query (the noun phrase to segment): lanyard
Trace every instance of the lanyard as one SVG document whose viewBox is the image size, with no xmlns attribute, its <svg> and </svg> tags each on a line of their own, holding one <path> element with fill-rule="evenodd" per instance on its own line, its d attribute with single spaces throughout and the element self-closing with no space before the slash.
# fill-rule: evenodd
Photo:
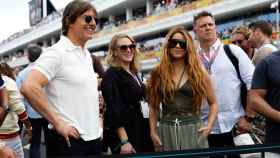
<svg viewBox="0 0 280 158">
<path fill-rule="evenodd" d="M 142 86 L 140 79 L 139 80 L 138 75 L 127 71 L 133 78 L 137 83 L 141 88 Z"/>
<path fill-rule="evenodd" d="M 203 63 L 204 67 L 205 67 L 209 74 L 211 74 L 211 67 L 215 60 L 217 55 L 218 55 L 219 49 L 220 51 L 221 43 L 218 48 L 215 50 L 214 51 L 214 55 L 211 56 L 209 60 L 207 58 L 205 54 L 206 53 L 200 52 L 199 55 L 200 53 L 200 58 Z"/>
</svg>

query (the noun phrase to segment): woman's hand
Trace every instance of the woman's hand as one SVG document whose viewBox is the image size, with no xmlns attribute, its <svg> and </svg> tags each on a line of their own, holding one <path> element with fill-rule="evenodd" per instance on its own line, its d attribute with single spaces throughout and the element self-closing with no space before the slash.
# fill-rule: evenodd
<svg viewBox="0 0 280 158">
<path fill-rule="evenodd" d="M 207 138 L 210 133 L 212 128 L 208 126 L 204 126 L 206 127 L 202 127 L 197 131 L 201 133 L 203 137 Z"/>
<path fill-rule="evenodd" d="M 157 151 L 161 151 L 162 143 L 157 133 L 153 132 L 155 133 L 151 133 L 151 138 L 156 152 Z"/>
<path fill-rule="evenodd" d="M 32 138 L 32 127 L 28 127 L 30 128 L 25 128 L 23 135 L 24 137 L 27 136 L 29 144 L 30 142 L 31 144 Z"/>
<path fill-rule="evenodd" d="M 128 142 L 127 143 L 121 146 L 121 149 L 120 154 L 125 154 L 136 153 L 136 152 L 132 145 Z"/>
</svg>

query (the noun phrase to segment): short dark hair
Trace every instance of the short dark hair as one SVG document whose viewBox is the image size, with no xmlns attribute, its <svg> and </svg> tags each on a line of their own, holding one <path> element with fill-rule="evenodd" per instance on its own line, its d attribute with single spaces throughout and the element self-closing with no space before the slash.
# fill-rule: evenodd
<svg viewBox="0 0 280 158">
<path fill-rule="evenodd" d="M 97 17 L 97 12 L 95 8 L 90 2 L 82 0 L 75 0 L 71 2 L 65 7 L 63 14 L 62 21 L 62 33 L 63 35 L 67 35 L 69 27 L 69 25 L 74 23 L 78 17 L 88 10 L 93 10 Z"/>
<path fill-rule="evenodd" d="M 42 48 L 40 46 L 36 45 L 32 45 L 34 44 L 30 45 L 27 47 L 28 59 L 30 62 L 34 62 L 38 59 L 42 52 Z"/>
<path fill-rule="evenodd" d="M 194 16 L 193 21 L 194 26 L 196 22 L 196 21 L 201 18 L 203 17 L 207 17 L 208 16 L 213 18 L 214 20 L 214 16 L 209 12 L 205 11 L 202 11 L 200 12 Z"/>
<path fill-rule="evenodd" d="M 256 30 L 258 28 L 260 29 L 262 33 L 269 37 L 272 35 L 272 25 L 269 23 L 263 20 L 258 20 L 260 21 L 256 21 L 249 24 L 249 28 L 253 30 Z"/>
</svg>

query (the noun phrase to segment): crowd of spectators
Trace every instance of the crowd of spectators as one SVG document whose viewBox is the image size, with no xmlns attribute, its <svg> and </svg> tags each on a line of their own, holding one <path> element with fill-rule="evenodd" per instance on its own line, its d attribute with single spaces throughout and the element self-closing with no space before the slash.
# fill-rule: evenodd
<svg viewBox="0 0 280 158">
<path fill-rule="evenodd" d="M 222 40 L 230 40 L 230 36 L 233 30 L 237 26 L 242 25 L 246 25 L 252 21 L 257 20 L 265 20 L 272 24 L 274 32 L 276 31 L 276 23 L 274 13 L 268 13 L 253 17 L 234 20 L 221 24 L 217 25 L 218 27 L 218 33 Z M 157 16 L 164 12 L 168 12 L 178 7 L 190 4 L 195 0 L 154 0 L 153 3 L 153 9 L 152 16 Z M 55 12 L 43 18 L 40 23 L 28 29 L 26 29 L 21 32 L 16 33 L 12 35 L 7 39 L 1 42 L 0 45 L 6 44 L 7 43 L 34 30 L 51 22 L 60 19 L 62 15 L 62 9 L 57 12 Z M 110 18 L 100 18 L 100 24 L 97 28 L 97 31 L 106 30 L 111 30 L 129 22 L 126 19 L 125 13 L 120 15 L 117 15 Z M 139 42 L 138 47 L 141 52 L 159 51 L 161 47 L 162 43 L 162 38 L 156 38 L 151 40 Z M 10 62 L 19 58 L 26 57 L 26 53 L 19 51 L 0 57 L 0 62 Z M 139 20 L 143 19 L 143 18 L 147 17 L 146 12 L 146 7 L 141 7 L 143 8 L 138 8 L 133 10 L 133 16 L 132 21 Z"/>
<path fill-rule="evenodd" d="M 61 9 L 56 12 L 54 12 L 45 17 L 43 17 L 41 21 L 37 24 L 29 28 L 13 34 L 6 39 L 1 42 L 0 41 L 0 45 L 6 44 L 7 43 L 24 35 L 32 31 L 53 21 L 56 21 L 61 18 L 63 9 Z M 153 4 L 154 10 L 153 15 L 157 15 L 164 11 L 170 11 L 171 9 L 175 9 L 178 5 L 179 6 L 190 3 L 191 2 L 195 0 L 159 0 L 161 1 L 156 0 Z M 118 27 L 118 26 L 128 22 L 126 19 L 125 13 L 121 15 L 115 16 L 114 18 L 109 20 L 108 18 L 102 18 L 101 24 L 101 28 L 99 25 L 99 30 L 106 29 L 111 29 L 114 27 Z M 146 13 L 146 9 L 145 7 L 143 8 L 139 8 L 134 11 L 134 14 L 132 19 L 130 20 L 135 20 L 142 19 L 147 16 Z"/>
<path fill-rule="evenodd" d="M 54 12 L 43 18 L 42 19 L 39 23 L 27 29 L 25 29 L 19 32 L 17 32 L 13 34 L 6 39 L 1 42 L 0 41 L 0 45 L 3 45 L 26 34 L 32 32 L 32 31 L 37 29 L 42 26 L 47 24 L 60 18 L 61 18 L 61 15 L 63 10 L 62 9 L 55 12 Z"/>
<path fill-rule="evenodd" d="M 265 143 L 278 143 L 273 138 L 278 138 L 276 134 L 279 129 L 270 128 L 278 125 L 276 116 L 278 111 L 269 108 L 265 102 L 272 103 L 263 97 L 269 91 L 274 89 L 266 86 L 267 82 L 261 80 L 269 77 L 259 72 L 265 71 L 266 65 L 260 60 L 272 62 L 272 58 L 264 58 L 268 55 L 267 48 L 272 53 L 278 49 L 271 43 L 272 28 L 269 22 L 262 20 L 252 22 L 246 27 L 247 19 L 240 21 L 247 30 L 243 32 L 240 27 L 221 29 L 225 25 L 220 25 L 220 30 L 217 30 L 214 17 L 210 12 L 202 11 L 193 17 L 193 27 L 196 42 L 192 38 L 191 33 L 183 27 L 172 27 L 165 37 L 160 37 L 140 42 L 125 34 L 114 35 L 109 44 L 106 59 L 108 68 L 105 75 L 92 75 L 95 70 L 95 65 L 98 61 L 95 55 L 90 55 L 85 43 L 93 37 L 95 31 L 89 31 L 79 26 L 96 26 L 97 22 L 93 17 L 97 16 L 96 10 L 88 1 L 74 1 L 67 5 L 62 18 L 62 35 L 57 44 L 46 50 L 34 65 L 29 65 L 32 69 L 24 84 L 20 86 L 20 91 L 26 98 L 53 126 L 56 131 L 48 131 L 46 137 L 47 156 L 88 154 L 101 155 L 101 137 L 113 141 L 104 143 L 110 147 L 113 154 L 129 154 L 137 152 L 166 151 L 181 150 L 199 148 L 233 147 L 238 144 L 233 140 L 236 133 L 251 132 L 252 121 L 256 118 L 256 114 L 260 113 L 267 117 L 265 129 Z M 152 72 L 145 87 L 138 75 L 141 72 L 137 69 L 138 49 L 144 54 L 150 52 L 157 52 L 161 53 L 160 63 Z M 84 98 L 73 98 L 67 92 L 56 100 L 60 91 L 52 91 L 51 86 L 57 87 L 61 85 L 63 92 L 75 91 L 79 88 L 84 90 L 79 91 Z M 100 94 L 97 90 L 101 90 L 106 106 L 104 115 L 99 115 L 98 102 Z M 73 64 L 79 52 L 88 54 L 84 57 L 86 65 Z M 144 91 L 147 87 L 147 100 L 150 112 L 145 116 L 141 104 L 146 96 Z M 74 65 L 75 70 L 81 74 L 90 74 L 77 79 L 72 77 L 81 77 L 70 72 L 68 68 Z M 34 131 L 27 119 L 27 114 L 24 118 L 19 116 L 25 124 L 27 131 Z M 136 100 L 121 100 L 125 97 L 117 98 L 120 94 L 126 96 L 136 96 Z M 91 8 L 83 12 L 79 11 L 84 6 L 78 3 L 84 3 Z M 165 4 L 172 5 L 176 1 L 161 1 L 159 5 Z M 240 157 L 237 153 L 229 153 L 228 158 L 235 158 Z M 69 55 L 68 47 L 78 46 L 83 49 L 73 49 Z M 253 55 L 249 57 L 247 47 L 253 48 Z M 35 62 L 30 59 L 30 47 L 26 49 L 30 63 Z M 233 44 L 224 44 L 222 40 L 231 39 Z M 149 128 L 142 125 L 146 122 L 150 125 L 150 134 L 146 132 Z M 146 140 L 151 135 L 152 142 L 145 144 Z M 158 124 L 157 111 L 162 114 Z M 83 108 L 76 108 L 79 103 L 83 104 Z M 87 116 L 90 126 L 85 121 L 84 116 Z M 23 56 L 25 52 L 18 52 L 18 56 Z M 14 72 L 10 70 L 11 78 L 15 76 Z M 56 144 L 62 144 L 60 149 L 56 148 Z M 121 87 L 126 89 L 111 89 L 115 87 Z M 189 125 L 196 127 L 189 131 Z M 69 87 L 68 81 L 75 83 Z M 166 139 L 164 133 L 172 137 Z M 149 145 L 153 145 L 154 149 L 148 149 Z M 257 56 L 260 63 L 254 62 Z M 70 141 L 69 136 L 77 139 Z M 43 51 L 41 47 L 37 45 L 38 50 Z M 22 155 L 22 149 L 16 153 Z M 150 120 L 143 120 L 148 115 Z M 221 40 L 216 34 L 220 32 Z M 85 148 L 92 151 L 81 151 Z M 61 141 L 61 136 L 67 141 Z M 192 141 L 189 136 L 195 136 Z M 81 34 L 82 30 L 88 34 Z M 176 132 L 183 129 L 183 133 Z M 87 148 L 87 146 L 94 146 L 94 148 Z M 218 111 L 217 106 L 223 110 Z M 72 123 L 72 118 L 77 121 Z M 126 84 L 128 80 L 132 84 Z M 207 125 L 201 129 L 201 125 Z M 159 127 L 159 133 L 155 130 Z M 72 98 L 71 104 L 68 99 Z M 68 147 L 72 148 L 70 153 Z M 227 71 L 217 71 L 223 69 Z M 5 74 L 1 70 L 1 75 Z M 183 88 L 184 93 L 180 93 Z M 173 109 L 168 109 L 170 105 Z M 141 133 L 143 137 L 139 139 Z M 273 117 L 268 115 L 272 113 Z M 105 130 L 100 132 L 101 128 Z"/>
</svg>

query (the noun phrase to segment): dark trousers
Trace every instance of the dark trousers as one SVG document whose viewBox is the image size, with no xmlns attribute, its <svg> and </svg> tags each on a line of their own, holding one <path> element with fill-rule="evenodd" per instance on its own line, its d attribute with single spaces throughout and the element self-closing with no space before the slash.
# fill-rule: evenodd
<svg viewBox="0 0 280 158">
<path fill-rule="evenodd" d="M 59 157 L 63 158 L 70 157 L 86 156 L 91 155 L 101 155 L 101 151 L 102 147 L 101 143 L 100 138 L 93 140 L 89 141 L 85 141 L 81 139 L 77 140 L 73 138 L 69 137 L 70 141 L 71 147 L 68 147 L 65 138 L 55 132 L 56 131 L 51 130 L 47 135 L 46 140 L 47 138 L 47 146 L 46 144 L 47 150 L 47 157 L 50 158 Z"/>
<path fill-rule="evenodd" d="M 40 148 L 41 146 L 41 135 L 43 129 L 45 136 L 48 130 L 48 124 L 47 120 L 43 118 L 33 119 L 34 118 L 29 118 L 30 121 L 32 126 L 32 137 L 30 149 L 30 158 L 40 158 L 41 152 Z M 45 141 L 46 143 L 46 138 Z"/>
<path fill-rule="evenodd" d="M 208 140 L 209 146 L 210 148 L 223 147 L 234 147 L 235 145 L 233 139 L 233 135 L 231 130 L 230 132 L 219 134 L 211 134 L 208 136 Z M 240 155 L 233 154 L 229 154 L 228 156 L 227 154 L 227 158 L 240 158 Z M 212 158 L 224 158 L 224 156 L 212 156 L 214 157 L 209 157 Z"/>
</svg>

